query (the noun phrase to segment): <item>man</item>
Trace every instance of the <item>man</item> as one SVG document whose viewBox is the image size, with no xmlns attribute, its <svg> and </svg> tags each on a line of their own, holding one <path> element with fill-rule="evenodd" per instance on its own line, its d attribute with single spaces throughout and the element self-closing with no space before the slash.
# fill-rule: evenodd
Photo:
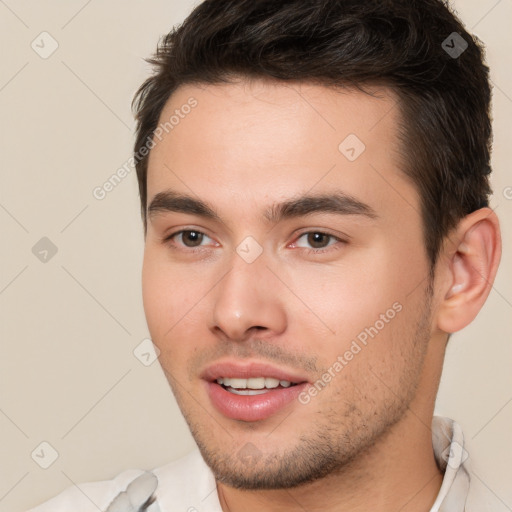
<svg viewBox="0 0 512 512">
<path fill-rule="evenodd" d="M 498 218 L 488 206 L 491 127 L 489 117 L 490 87 L 482 47 L 440 0 L 323 0 L 303 1 L 207 0 L 163 39 L 153 60 L 157 72 L 141 86 L 134 103 L 138 122 L 135 152 L 145 234 L 143 291 L 146 320 L 163 369 L 199 449 L 185 458 L 149 472 L 128 470 L 112 480 L 71 488 L 33 511 L 95 510 L 120 511 L 356 511 L 481 511 L 487 508 L 470 475 L 463 435 L 457 422 L 432 416 L 448 337 L 470 323 L 484 304 L 496 275 L 501 249 Z"/>
</svg>

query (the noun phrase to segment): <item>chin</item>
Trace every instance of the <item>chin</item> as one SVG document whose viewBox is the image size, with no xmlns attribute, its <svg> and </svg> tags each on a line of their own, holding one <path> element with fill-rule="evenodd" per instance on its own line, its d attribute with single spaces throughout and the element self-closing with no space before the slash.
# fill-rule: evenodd
<svg viewBox="0 0 512 512">
<path fill-rule="evenodd" d="M 201 453 L 203 458 L 212 471 L 217 481 L 234 488 L 246 490 L 266 490 L 289 489 L 313 482 L 333 473 L 343 471 L 355 457 L 357 453 L 343 453 L 326 444 L 319 443 L 317 439 L 299 439 L 295 447 L 268 454 L 262 453 L 256 445 L 250 442 L 243 444 L 241 448 L 229 452 L 225 450 L 228 444 L 221 446 L 213 446 L 208 442 L 204 442 L 194 429 L 192 433 Z"/>
</svg>

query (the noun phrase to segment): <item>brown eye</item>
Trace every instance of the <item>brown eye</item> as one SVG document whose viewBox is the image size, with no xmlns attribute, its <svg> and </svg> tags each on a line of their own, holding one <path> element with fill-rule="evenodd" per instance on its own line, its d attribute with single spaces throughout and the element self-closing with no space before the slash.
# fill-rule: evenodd
<svg viewBox="0 0 512 512">
<path fill-rule="evenodd" d="M 163 239 L 162 242 L 170 248 L 173 249 L 180 250 L 183 252 L 193 253 L 205 250 L 207 250 L 212 247 L 218 247 L 219 245 L 211 237 L 200 231 L 193 229 L 182 229 L 171 234 Z"/>
<path fill-rule="evenodd" d="M 311 232 L 307 234 L 307 241 L 313 248 L 317 249 L 327 247 L 328 243 L 332 236 L 324 233 L 318 232 Z"/>
<path fill-rule="evenodd" d="M 294 246 L 304 249 L 309 253 L 326 253 L 332 250 L 339 249 L 347 243 L 344 239 L 329 233 L 320 231 L 309 231 L 301 234 L 294 243 Z"/>
<path fill-rule="evenodd" d="M 196 231 L 189 230 L 187 231 L 185 230 L 180 233 L 184 245 L 188 247 L 196 247 L 200 246 L 202 241 L 203 241 L 204 235 L 203 233 Z"/>
</svg>

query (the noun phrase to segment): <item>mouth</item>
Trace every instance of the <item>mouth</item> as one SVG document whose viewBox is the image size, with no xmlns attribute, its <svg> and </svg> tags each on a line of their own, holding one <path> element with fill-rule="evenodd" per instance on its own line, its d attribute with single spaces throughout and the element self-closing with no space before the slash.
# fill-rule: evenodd
<svg viewBox="0 0 512 512">
<path fill-rule="evenodd" d="M 286 380 L 281 380 L 271 377 L 255 377 L 247 379 L 239 378 L 220 377 L 216 379 L 217 384 L 221 385 L 225 390 L 231 393 L 244 396 L 253 396 L 267 393 L 273 389 L 284 389 L 289 388 L 298 384 L 297 382 L 293 382 Z"/>
<path fill-rule="evenodd" d="M 208 396 L 215 409 L 228 419 L 250 422 L 260 421 L 269 418 L 292 405 L 295 400 L 308 384 L 307 380 L 303 377 L 270 365 L 257 363 L 242 364 L 235 362 L 227 362 L 220 364 L 216 364 L 206 369 L 201 376 L 204 380 Z"/>
</svg>

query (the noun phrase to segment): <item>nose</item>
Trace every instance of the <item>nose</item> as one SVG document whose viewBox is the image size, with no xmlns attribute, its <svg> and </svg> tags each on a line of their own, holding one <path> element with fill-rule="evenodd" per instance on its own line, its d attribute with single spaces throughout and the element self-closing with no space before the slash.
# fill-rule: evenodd
<svg viewBox="0 0 512 512">
<path fill-rule="evenodd" d="M 261 256 L 254 262 L 248 263 L 235 253 L 232 263 L 231 270 L 226 273 L 215 288 L 215 292 L 212 296 L 213 300 L 213 311 L 211 328 L 217 335 L 233 341 L 243 341 L 252 336 L 258 331 L 258 335 L 273 336 L 282 333 L 286 328 L 286 310 L 283 300 L 283 294 L 279 292 L 280 282 L 268 268 L 265 259 Z"/>
</svg>

